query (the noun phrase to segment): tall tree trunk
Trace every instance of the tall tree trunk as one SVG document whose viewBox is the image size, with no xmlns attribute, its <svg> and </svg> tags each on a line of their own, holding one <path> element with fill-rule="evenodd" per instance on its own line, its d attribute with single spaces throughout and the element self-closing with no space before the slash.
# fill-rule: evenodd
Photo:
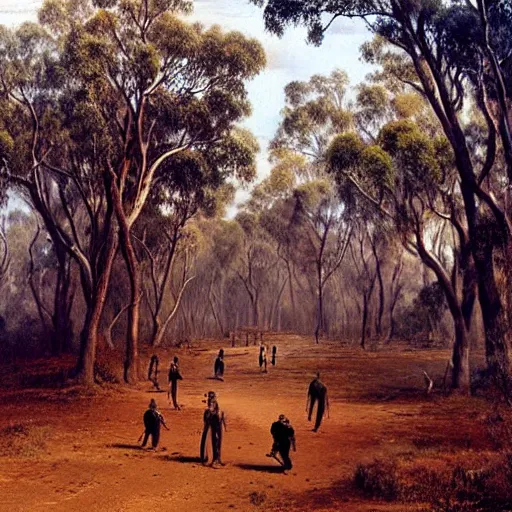
<svg viewBox="0 0 512 512">
<path fill-rule="evenodd" d="M 185 281 L 182 286 L 172 310 L 167 316 L 162 324 L 158 323 L 159 329 L 155 334 L 153 347 L 157 347 L 161 345 L 163 338 L 171 322 L 177 313 L 179 309 L 184 292 L 188 284 L 196 276 L 192 276 Z M 207 315 L 203 315 L 203 319 L 204 317 Z"/>
<path fill-rule="evenodd" d="M 102 266 L 99 266 L 101 272 L 89 303 L 87 305 L 86 317 L 81 334 L 80 354 L 77 366 L 77 377 L 78 381 L 86 385 L 90 385 L 94 384 L 94 369 L 99 327 L 107 295 L 113 264 L 117 249 L 117 236 L 114 232 L 114 228 L 112 227 L 107 239 Z"/>
<path fill-rule="evenodd" d="M 458 390 L 463 393 L 469 393 L 470 387 L 469 346 L 469 341 L 461 305 L 451 281 L 444 270 L 433 256 L 429 252 L 425 247 L 419 231 L 416 234 L 418 253 L 424 264 L 434 272 L 443 291 L 454 323 L 455 336 L 455 340 L 452 353 L 453 368 L 452 373 L 452 388 Z"/>
<path fill-rule="evenodd" d="M 360 346 L 364 351 L 366 347 L 366 345 L 365 347 L 366 337 L 366 332 L 368 313 L 368 298 L 366 293 L 364 293 L 363 296 L 363 305 L 362 312 L 361 329 Z"/>
<path fill-rule="evenodd" d="M 505 391 L 509 393 L 509 357 L 506 339 L 506 320 L 499 292 L 495 280 L 492 241 L 488 240 L 489 236 L 482 231 L 480 238 L 475 245 L 479 245 L 479 249 L 475 250 L 475 263 L 478 273 L 478 288 L 486 341 L 486 359 L 488 367 L 498 379 L 498 384 L 505 387 Z"/>
<path fill-rule="evenodd" d="M 52 317 L 53 331 L 54 329 L 53 340 L 53 354 L 59 354 L 62 352 L 70 352 L 73 340 L 73 331 L 70 312 L 73 304 L 74 294 L 71 289 L 71 260 L 67 254 L 63 254 L 59 259 L 57 280 L 54 297 L 54 309 Z"/>
<path fill-rule="evenodd" d="M 452 377 L 452 388 L 465 393 L 469 392 L 470 384 L 469 359 L 469 342 L 465 322 L 461 310 L 458 310 L 454 316 L 455 340 L 452 357 L 453 366 Z"/>
<path fill-rule="evenodd" d="M 120 176 L 118 177 L 111 167 L 110 171 L 112 182 L 112 193 L 113 205 L 118 223 L 120 234 L 120 245 L 122 254 L 125 261 L 130 284 L 130 305 L 128 309 L 128 318 L 126 342 L 126 352 L 124 364 L 124 378 L 125 382 L 132 384 L 138 380 L 138 365 L 139 361 L 138 350 L 138 338 L 140 317 L 141 291 L 141 271 L 132 241 L 131 228 L 127 215 L 124 209 L 122 193 L 120 189 L 125 183 L 128 170 L 131 164 L 130 160 L 125 158 L 120 168 Z"/>
<path fill-rule="evenodd" d="M 129 229 L 123 227 L 121 221 L 121 239 L 123 256 L 125 260 L 130 282 L 130 305 L 128 309 L 128 324 L 126 342 L 126 353 L 124 365 L 124 378 L 125 382 L 132 384 L 138 380 L 138 364 L 139 360 L 138 351 L 138 339 L 140 315 L 141 293 L 141 278 L 140 269 L 131 239 Z"/>
<path fill-rule="evenodd" d="M 402 288 L 400 281 L 403 269 L 403 251 L 395 265 L 393 272 L 389 289 L 389 299 L 390 303 L 389 308 L 389 328 L 385 343 L 389 343 L 395 335 L 396 323 L 394 316 L 394 312 L 399 299 Z"/>
<path fill-rule="evenodd" d="M 466 265 L 460 267 L 463 273 L 462 294 L 462 302 L 461 307 L 467 331 L 470 332 L 473 315 L 474 306 L 476 299 L 476 292 L 477 282 L 474 264 L 471 257 L 471 261 Z"/>
<path fill-rule="evenodd" d="M 258 327 L 259 325 L 259 301 L 256 293 L 251 299 L 251 310 L 252 326 L 254 327 Z"/>
<path fill-rule="evenodd" d="M 293 279 L 292 272 L 290 266 L 290 264 L 288 260 L 286 260 L 286 263 L 288 275 L 288 280 L 289 288 L 290 300 L 292 311 L 292 317 L 294 322 L 295 322 L 297 317 L 296 312 L 296 306 L 294 289 L 293 284 Z"/>
<path fill-rule="evenodd" d="M 506 337 L 507 329 L 507 320 L 497 286 L 493 258 L 493 241 L 483 223 L 476 202 L 475 195 L 489 206 L 506 240 L 507 253 L 510 248 L 511 232 L 510 226 L 505 214 L 493 204 L 492 198 L 486 197 L 476 180 L 472 161 L 464 132 L 459 122 L 444 75 L 439 68 L 438 62 L 430 50 L 427 42 L 423 39 L 422 56 L 415 51 L 410 53 L 427 98 L 441 123 L 454 152 L 456 167 L 461 180 L 460 184 L 468 228 L 470 242 L 478 278 L 479 301 L 481 306 L 485 335 L 487 365 L 500 385 L 504 386 L 504 393 L 509 394 L 509 357 Z"/>
<path fill-rule="evenodd" d="M 371 238 L 372 242 L 372 251 L 374 255 L 375 260 L 377 277 L 377 281 L 379 286 L 379 304 L 375 327 L 376 330 L 375 333 L 377 337 L 382 337 L 382 320 L 384 312 L 385 306 L 385 302 L 384 287 L 381 269 L 381 263 L 376 250 L 375 244 Z"/>
<path fill-rule="evenodd" d="M 323 321 L 323 294 L 322 271 L 322 264 L 320 259 L 317 263 L 317 292 L 318 296 L 317 309 L 317 321 L 315 331 L 315 338 L 317 345 L 319 342 L 319 337 L 323 335 L 324 322 Z"/>
</svg>

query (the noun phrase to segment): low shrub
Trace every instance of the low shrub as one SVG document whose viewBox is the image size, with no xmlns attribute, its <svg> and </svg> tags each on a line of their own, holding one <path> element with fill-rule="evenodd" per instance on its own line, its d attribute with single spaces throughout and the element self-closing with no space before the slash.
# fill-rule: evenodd
<svg viewBox="0 0 512 512">
<path fill-rule="evenodd" d="M 369 464 L 358 464 L 354 477 L 356 487 L 370 497 L 389 501 L 396 500 L 403 502 L 428 504 L 428 511 L 435 512 L 512 512 L 512 454 L 501 454 L 489 464 L 489 462 L 478 468 L 472 469 L 459 465 L 450 470 L 433 470 L 423 466 L 416 466 L 401 469 L 396 462 L 377 460 Z"/>
<path fill-rule="evenodd" d="M 359 464 L 356 469 L 354 477 L 354 481 L 356 488 L 360 490 L 366 495 L 374 498 L 378 498 L 388 500 L 393 500 L 398 498 L 399 494 L 399 485 L 397 475 L 397 467 L 395 463 L 381 460 L 377 460 L 368 464 Z"/>
<path fill-rule="evenodd" d="M 46 426 L 34 426 L 20 423 L 11 425 L 0 430 L 0 457 L 32 457 L 39 454 L 47 448 L 47 441 L 50 437 L 50 428 Z"/>
<path fill-rule="evenodd" d="M 253 505 L 259 506 L 263 504 L 266 500 L 267 496 L 265 492 L 260 492 L 256 491 L 254 492 L 253 492 L 249 495 L 250 501 Z"/>
</svg>

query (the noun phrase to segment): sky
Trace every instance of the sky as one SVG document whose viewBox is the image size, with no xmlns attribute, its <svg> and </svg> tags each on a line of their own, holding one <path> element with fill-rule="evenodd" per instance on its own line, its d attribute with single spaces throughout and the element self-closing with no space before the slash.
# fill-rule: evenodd
<svg viewBox="0 0 512 512">
<path fill-rule="evenodd" d="M 284 105 L 284 86 L 295 79 L 305 81 L 315 74 L 329 75 L 336 67 L 346 71 L 353 86 L 363 81 L 369 70 L 368 65 L 359 61 L 359 48 L 363 42 L 371 38 L 362 21 L 337 19 L 328 31 L 321 47 L 315 47 L 307 44 L 305 30 L 300 28 L 289 28 L 282 39 L 267 33 L 264 28 L 262 10 L 245 0 L 194 0 L 194 13 L 189 18 L 194 21 L 199 21 L 207 26 L 217 24 L 228 30 L 237 30 L 250 37 L 257 38 L 264 46 L 267 56 L 267 68 L 248 85 L 249 96 L 253 107 L 253 114 L 244 124 L 257 136 L 261 149 L 258 159 L 258 180 L 263 179 L 270 170 L 266 150 L 268 143 L 274 135 L 279 124 L 280 112 Z M 0 0 L 0 23 L 11 27 L 28 20 L 35 21 L 38 8 L 41 4 L 41 0 Z M 242 202 L 247 196 L 247 191 L 238 191 L 236 202 Z M 231 217 L 236 210 L 236 206 L 230 209 Z"/>
</svg>

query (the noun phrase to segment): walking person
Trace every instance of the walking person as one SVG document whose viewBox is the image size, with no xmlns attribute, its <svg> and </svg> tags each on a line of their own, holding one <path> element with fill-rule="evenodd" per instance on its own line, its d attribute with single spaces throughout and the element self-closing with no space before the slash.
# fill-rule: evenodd
<svg viewBox="0 0 512 512">
<path fill-rule="evenodd" d="M 260 372 L 262 369 L 263 373 L 267 373 L 267 350 L 266 346 L 262 343 L 260 346 L 259 355 L 259 362 Z"/>
<path fill-rule="evenodd" d="M 181 409 L 177 401 L 177 396 L 178 380 L 182 380 L 182 376 L 180 372 L 178 358 L 177 356 L 174 356 L 173 361 L 170 366 L 168 377 L 168 380 L 170 387 L 168 394 L 168 401 L 171 396 L 173 404 L 175 410 L 181 410 Z"/>
<path fill-rule="evenodd" d="M 273 438 L 273 443 L 271 451 L 267 456 L 276 458 L 282 465 L 284 472 L 292 469 L 293 465 L 289 455 L 291 446 L 295 452 L 296 450 L 296 446 L 294 429 L 291 425 L 289 420 L 285 415 L 281 414 L 276 422 L 272 423 L 270 431 Z M 279 454 L 281 458 L 281 461 L 275 456 Z"/>
<path fill-rule="evenodd" d="M 158 370 L 159 360 L 157 355 L 156 354 L 152 356 L 150 360 L 150 364 L 148 370 L 148 380 L 152 382 L 153 386 L 158 390 L 156 391 L 160 391 L 160 389 L 158 381 Z"/>
<path fill-rule="evenodd" d="M 325 410 L 329 411 L 329 404 L 326 386 L 320 381 L 320 373 L 317 372 L 316 376 L 310 384 L 308 390 L 306 406 L 306 411 L 308 414 L 308 421 L 311 421 L 313 411 L 315 403 L 317 403 L 317 410 L 315 424 L 313 431 L 317 432 L 321 424 Z"/>
<path fill-rule="evenodd" d="M 272 366 L 275 366 L 276 364 L 276 358 L 277 348 L 275 345 L 272 347 L 272 351 L 271 362 Z"/>
<path fill-rule="evenodd" d="M 145 429 L 144 434 L 144 438 L 141 446 L 145 447 L 151 435 L 151 445 L 153 449 L 157 449 L 160 436 L 160 426 L 163 425 L 168 430 L 169 430 L 162 415 L 158 410 L 155 399 L 151 399 L 148 410 L 144 413 L 143 420 Z"/>
<path fill-rule="evenodd" d="M 214 377 L 219 380 L 223 380 L 224 371 L 224 367 L 225 368 L 223 359 L 224 357 L 224 350 L 220 349 L 217 357 L 214 364 Z"/>
<path fill-rule="evenodd" d="M 222 428 L 227 431 L 224 413 L 220 409 L 215 392 L 209 391 L 207 397 L 207 407 L 204 412 L 203 417 L 203 429 L 200 446 L 200 458 L 202 463 L 205 464 L 208 462 L 207 447 L 208 432 L 210 431 L 212 448 L 212 467 L 219 465 L 224 465 L 221 458 L 222 444 Z"/>
</svg>

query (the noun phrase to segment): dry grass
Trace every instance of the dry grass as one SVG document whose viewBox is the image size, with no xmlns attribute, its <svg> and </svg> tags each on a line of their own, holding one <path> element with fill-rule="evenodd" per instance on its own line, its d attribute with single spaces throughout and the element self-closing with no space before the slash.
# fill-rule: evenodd
<svg viewBox="0 0 512 512">
<path fill-rule="evenodd" d="M 454 466 L 434 469 L 421 462 L 417 461 L 407 466 L 400 460 L 385 461 L 377 459 L 371 463 L 358 465 L 354 475 L 354 485 L 368 498 L 406 503 L 425 504 L 425 510 L 433 512 L 507 512 L 512 510 L 512 454 L 493 454 L 489 459 L 481 461 L 462 460 Z"/>
<path fill-rule="evenodd" d="M 51 436 L 51 429 L 47 426 L 41 426 L 29 425 L 21 423 L 17 423 L 4 428 L 0 432 L 0 457 L 34 457 L 39 455 L 47 449 L 47 442 Z"/>
</svg>

